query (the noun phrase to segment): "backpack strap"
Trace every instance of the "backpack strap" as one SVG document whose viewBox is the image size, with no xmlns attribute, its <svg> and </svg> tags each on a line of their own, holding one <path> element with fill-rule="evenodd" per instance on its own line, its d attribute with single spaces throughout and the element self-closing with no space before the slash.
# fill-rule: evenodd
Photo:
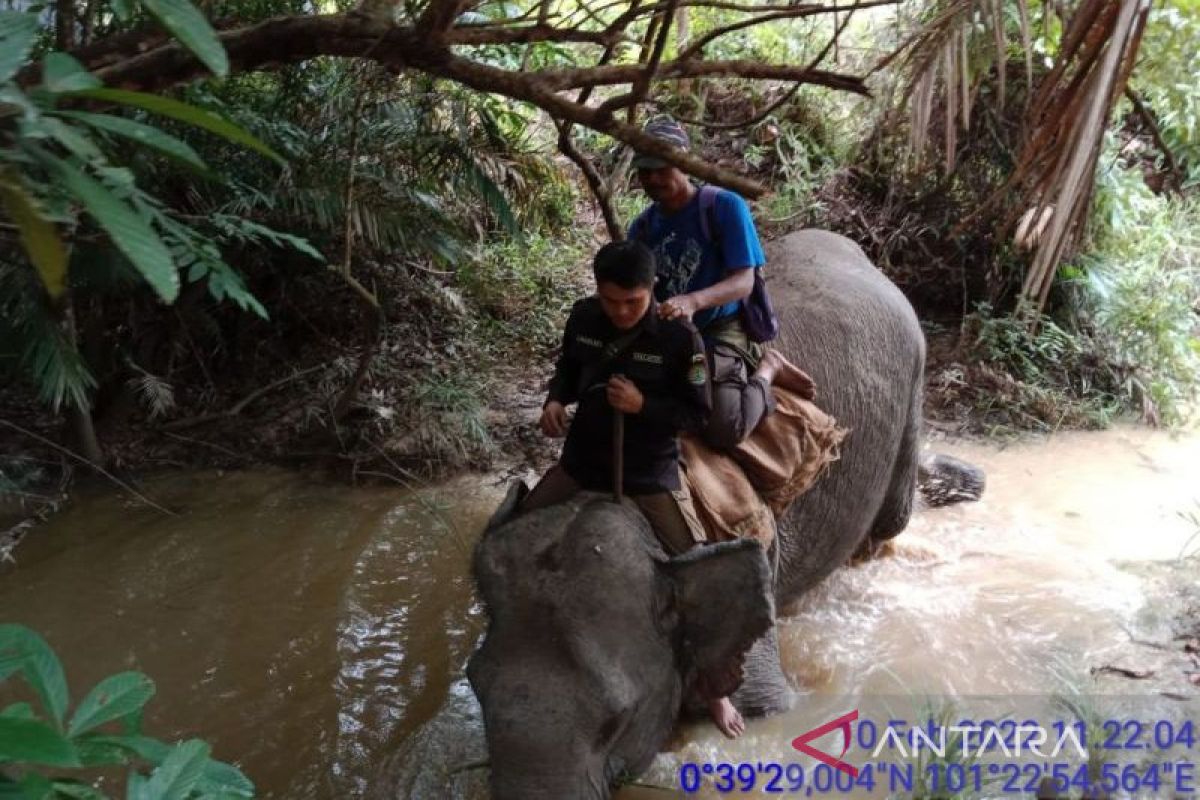
<svg viewBox="0 0 1200 800">
<path fill-rule="evenodd" d="M 628 228 L 632 229 L 637 228 L 637 234 L 633 239 L 644 244 L 648 244 L 648 235 L 649 219 L 654 209 L 654 205 L 651 204 L 644 209 L 633 221 Z"/>
<path fill-rule="evenodd" d="M 642 333 L 643 325 L 639 324 L 629 331 L 604 345 L 598 360 L 585 366 L 580 374 L 579 391 L 581 395 L 593 388 L 593 384 L 605 367 L 627 350 Z"/>
<path fill-rule="evenodd" d="M 715 207 L 717 198 L 722 190 L 718 187 L 710 184 L 704 184 L 698 188 L 699 196 L 700 226 L 702 233 L 707 241 L 717 246 L 718 256 L 722 255 L 720 249 L 720 230 L 716 218 Z"/>
</svg>

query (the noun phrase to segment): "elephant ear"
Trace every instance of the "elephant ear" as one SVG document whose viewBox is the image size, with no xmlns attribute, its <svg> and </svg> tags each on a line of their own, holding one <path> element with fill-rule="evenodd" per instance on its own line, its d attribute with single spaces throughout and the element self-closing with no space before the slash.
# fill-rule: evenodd
<svg viewBox="0 0 1200 800">
<path fill-rule="evenodd" d="M 528 494 L 530 490 L 523 481 L 518 479 L 511 482 L 505 497 L 489 519 L 484 531 L 489 531 L 506 523 L 516 515 L 520 504 Z"/>
<path fill-rule="evenodd" d="M 687 666 L 702 675 L 713 675 L 734 670 L 740 683 L 740 661 L 753 643 L 770 629 L 774 622 L 774 607 L 768 562 L 762 547 L 755 539 L 744 540 L 695 548 L 663 566 L 673 584 L 674 596 L 673 610 L 677 613 L 681 645 Z"/>
</svg>

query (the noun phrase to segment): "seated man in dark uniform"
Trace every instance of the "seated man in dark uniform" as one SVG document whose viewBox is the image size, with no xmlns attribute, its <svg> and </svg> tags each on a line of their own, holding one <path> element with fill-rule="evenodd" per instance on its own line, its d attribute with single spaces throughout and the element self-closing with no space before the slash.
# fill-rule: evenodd
<svg viewBox="0 0 1200 800">
<path fill-rule="evenodd" d="M 581 489 L 611 492 L 614 488 L 614 412 L 624 413 L 622 492 L 643 512 L 668 553 L 679 555 L 705 539 L 698 522 L 685 517 L 674 494 L 687 491 L 680 483 L 677 434 L 682 430 L 702 428 L 711 409 L 711 389 L 701 337 L 689 321 L 661 319 L 653 295 L 656 262 L 650 250 L 639 242 L 619 242 L 602 246 L 593 262 L 597 293 L 575 304 L 566 325 L 562 346 L 539 425 L 551 437 L 567 437 L 560 460 L 527 495 L 520 508 L 526 511 L 564 501 Z M 727 697 L 708 699 L 709 710 L 720 730 L 733 738 L 744 731 L 744 721 Z M 576 414 L 569 424 L 565 406 L 578 402 Z"/>
</svg>

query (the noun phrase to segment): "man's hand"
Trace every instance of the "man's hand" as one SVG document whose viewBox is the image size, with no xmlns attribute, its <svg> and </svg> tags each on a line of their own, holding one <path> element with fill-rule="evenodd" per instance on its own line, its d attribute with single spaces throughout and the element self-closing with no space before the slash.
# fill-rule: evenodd
<svg viewBox="0 0 1200 800">
<path fill-rule="evenodd" d="M 685 294 L 670 298 L 659 305 L 659 316 L 664 319 L 679 319 L 690 320 L 699 309 L 699 304 L 691 295 Z"/>
<path fill-rule="evenodd" d="M 644 397 L 636 385 L 623 376 L 619 375 L 613 375 L 608 382 L 606 389 L 606 394 L 609 404 L 615 409 L 624 413 L 637 414 L 642 410 L 644 403 Z"/>
<path fill-rule="evenodd" d="M 563 404 L 552 399 L 544 407 L 539 423 L 542 432 L 550 438 L 561 438 L 566 436 L 568 425 L 567 413 Z"/>
</svg>

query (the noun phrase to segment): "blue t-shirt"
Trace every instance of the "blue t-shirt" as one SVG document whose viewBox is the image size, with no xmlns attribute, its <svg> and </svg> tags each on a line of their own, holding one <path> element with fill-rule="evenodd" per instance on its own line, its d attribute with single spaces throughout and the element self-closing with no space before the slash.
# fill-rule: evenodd
<svg viewBox="0 0 1200 800">
<path fill-rule="evenodd" d="M 740 195 L 723 189 L 716 196 L 713 211 L 717 230 L 713 232 L 717 242 L 708 240 L 701 225 L 700 192 L 696 192 L 687 205 L 673 214 L 665 214 L 655 202 L 634 220 L 628 231 L 629 239 L 641 241 L 653 250 L 656 256 L 658 277 L 654 294 L 660 302 L 671 297 L 708 288 L 725 278 L 728 270 L 760 267 L 765 264 L 765 258 L 748 205 Z M 734 302 L 698 312 L 693 317 L 694 324 L 701 330 L 713 321 L 738 313 L 739 302 Z"/>
</svg>

